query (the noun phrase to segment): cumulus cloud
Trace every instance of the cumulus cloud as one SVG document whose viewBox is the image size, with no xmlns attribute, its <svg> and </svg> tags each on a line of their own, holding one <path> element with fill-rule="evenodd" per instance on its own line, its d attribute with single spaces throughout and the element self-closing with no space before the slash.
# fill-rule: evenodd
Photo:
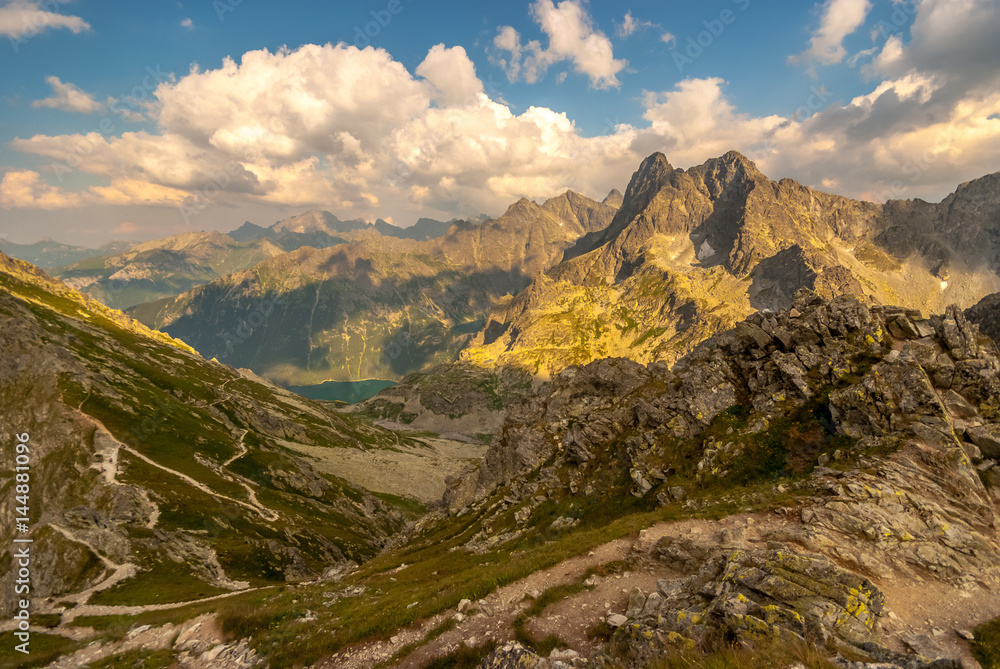
<svg viewBox="0 0 1000 669">
<path fill-rule="evenodd" d="M 844 39 L 863 25 L 872 5 L 870 0 L 826 0 L 819 29 L 812 35 L 809 48 L 803 52 L 789 58 L 790 62 L 799 63 L 816 62 L 827 65 L 841 62 L 847 54 L 843 44 Z"/>
<path fill-rule="evenodd" d="M 541 79 L 552 65 L 563 62 L 570 62 L 577 73 L 587 75 L 593 88 L 605 89 L 619 86 L 617 74 L 627 66 L 627 61 L 614 58 L 612 45 L 608 37 L 595 26 L 591 17 L 578 0 L 564 0 L 557 5 L 551 0 L 537 0 L 531 7 L 531 15 L 548 38 L 549 44 L 545 48 L 536 39 L 522 45 L 520 34 L 510 26 L 500 27 L 493 46 L 503 54 L 497 58 L 497 63 L 506 70 L 509 80 L 513 82 L 521 77 L 530 84 Z"/>
<path fill-rule="evenodd" d="M 415 73 L 425 79 L 433 88 L 432 97 L 443 106 L 462 105 L 471 101 L 484 91 L 483 84 L 476 75 L 475 68 L 463 47 L 459 46 L 448 49 L 441 43 L 431 49 L 422 63 L 416 68 Z"/>
<path fill-rule="evenodd" d="M 721 155 L 731 149 L 749 150 L 764 139 L 768 133 L 787 120 L 780 116 L 754 117 L 738 112 L 726 98 L 723 89 L 725 82 L 719 78 L 689 79 L 679 82 L 675 90 L 661 94 L 647 93 L 645 100 L 645 118 L 652 124 L 644 139 L 648 142 L 655 137 L 655 141 L 672 160 L 681 165 L 697 163 L 709 157 Z"/>
<path fill-rule="evenodd" d="M 53 108 L 69 112 L 92 113 L 101 109 L 101 104 L 92 97 L 73 84 L 62 82 L 57 76 L 48 76 L 45 81 L 52 87 L 54 95 L 48 98 L 31 102 L 34 108 Z"/>
<path fill-rule="evenodd" d="M 213 201 L 236 200 L 294 206 L 321 206 L 351 215 L 406 218 L 414 208 L 449 215 L 496 211 L 520 196 L 545 197 L 565 187 L 606 190 L 620 181 L 606 176 L 609 169 L 626 175 L 636 157 L 626 150 L 604 162 L 581 166 L 577 159 L 586 152 L 614 155 L 615 150 L 592 150 L 605 138 L 583 139 L 565 114 L 537 107 L 515 115 L 508 106 L 487 97 L 464 48 L 436 45 L 412 74 L 382 50 L 341 45 L 307 45 L 295 50 L 249 52 L 238 62 L 227 58 L 217 69 L 193 68 L 186 76 L 162 83 L 153 94 L 157 103 L 149 108 L 159 132 L 127 132 L 115 137 L 92 133 L 14 139 L 11 147 L 52 161 L 45 169 L 59 174 L 70 169 L 107 178 L 112 186 L 91 188 L 79 203 L 168 202 L 212 194 Z M 46 200 L 43 193 L 6 198 L 6 206 L 37 206 Z M 169 190 L 150 195 L 153 183 Z"/>
<path fill-rule="evenodd" d="M 69 193 L 50 185 L 42 179 L 38 172 L 27 170 L 13 170 L 6 173 L 0 183 L 0 206 L 7 208 L 21 207 L 45 209 L 60 209 L 80 206 L 83 202 L 82 196 L 75 193 Z"/>
<path fill-rule="evenodd" d="M 0 34 L 15 39 L 19 39 L 32 36 L 47 29 L 56 29 L 63 28 L 68 29 L 75 34 L 90 30 L 90 25 L 80 17 L 55 13 L 42 8 L 43 4 L 40 0 L 9 0 L 0 5 Z M 44 3 L 47 7 L 52 3 Z"/>
<path fill-rule="evenodd" d="M 1000 69 L 996 65 L 1000 60 L 1000 5 L 994 0 L 923 0 L 918 6 L 910 31 L 909 39 L 905 45 L 900 34 L 889 37 L 871 64 L 863 68 L 863 72 L 872 78 L 898 78 L 918 72 L 936 77 L 941 85 L 935 96 L 935 101 L 949 106 L 976 89 L 984 89 L 997 86 L 1000 81 Z"/>
<path fill-rule="evenodd" d="M 726 82 L 719 78 L 687 79 L 666 90 L 646 92 L 639 100 L 644 118 L 638 124 L 619 124 L 597 136 L 584 137 L 566 112 L 536 106 L 519 113 L 487 93 L 465 49 L 436 44 L 412 73 L 382 50 L 341 45 L 307 45 L 294 49 L 253 51 L 209 69 L 193 68 L 187 75 L 161 82 L 148 111 L 156 132 L 92 133 L 14 139 L 12 147 L 51 162 L 34 170 L 11 169 L 0 183 L 0 206 L 48 209 L 107 204 L 201 207 L 206 203 L 326 208 L 348 217 L 412 219 L 415 214 L 448 217 L 500 211 L 518 197 L 547 198 L 569 188 L 595 197 L 624 186 L 637 164 L 653 151 L 663 151 L 674 165 L 686 168 L 735 148 L 750 156 L 772 178 L 793 177 L 808 185 L 875 199 L 943 196 L 960 182 L 1000 169 L 1000 90 L 985 71 L 968 73 L 959 54 L 941 63 L 928 60 L 938 42 L 924 16 L 917 16 L 910 39 L 879 46 L 893 57 L 866 64 L 876 78 L 867 94 L 833 104 L 823 89 L 803 90 L 798 108 L 764 116 L 744 113 L 726 96 Z M 102 178 L 104 184 L 72 192 L 41 176 L 73 169 Z M 521 67 L 531 67 L 531 49 L 512 28 L 497 35 Z M 968 42 L 981 57 L 994 47 L 971 37 Z M 925 0 L 920 12 L 939 6 L 935 0 Z"/>
<path fill-rule="evenodd" d="M 181 21 L 180 25 L 185 28 L 189 29 L 193 29 L 193 23 L 192 19 L 188 18 L 186 18 Z"/>
</svg>

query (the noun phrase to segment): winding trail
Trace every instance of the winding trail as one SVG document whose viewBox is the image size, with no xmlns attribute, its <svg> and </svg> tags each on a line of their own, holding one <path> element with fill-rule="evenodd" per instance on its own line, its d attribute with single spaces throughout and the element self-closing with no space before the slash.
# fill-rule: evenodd
<svg viewBox="0 0 1000 669">
<path fill-rule="evenodd" d="M 244 442 L 246 436 L 249 432 L 248 428 L 244 430 L 238 441 L 238 452 L 222 463 L 222 467 L 227 467 L 248 452 L 248 450 Z"/>
<path fill-rule="evenodd" d="M 184 482 L 213 497 L 233 503 L 253 511 L 269 522 L 278 521 L 279 515 L 257 503 L 257 505 L 233 498 L 214 491 L 204 484 L 189 476 L 160 464 L 132 448 L 120 443 L 120 448 L 150 465 L 181 478 Z"/>
</svg>

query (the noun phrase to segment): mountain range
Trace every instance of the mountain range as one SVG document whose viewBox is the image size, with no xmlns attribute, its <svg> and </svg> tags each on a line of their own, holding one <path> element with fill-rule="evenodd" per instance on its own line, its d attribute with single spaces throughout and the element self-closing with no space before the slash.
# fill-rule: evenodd
<svg viewBox="0 0 1000 669">
<path fill-rule="evenodd" d="M 185 340 L 205 355 L 239 367 L 246 367 L 278 383 L 302 386 L 325 382 L 399 378 L 432 365 L 455 360 L 495 304 L 525 288 L 534 276 L 560 262 L 563 253 L 583 235 L 608 227 L 620 203 L 621 195 L 614 191 L 601 203 L 569 191 L 541 205 L 522 198 L 497 219 L 478 222 L 460 221 L 452 224 L 444 235 L 425 241 L 385 237 L 375 229 L 338 230 L 338 234 L 353 235 L 352 242 L 325 249 L 302 248 L 167 299 L 134 307 L 129 313 L 146 324 Z M 329 217 L 316 211 L 281 222 L 282 229 L 304 233 L 330 227 Z"/>
<path fill-rule="evenodd" d="M 375 231 L 384 236 L 406 239 L 425 240 L 442 236 L 455 221 L 444 222 L 422 217 L 410 228 L 399 228 L 379 218 L 374 224 L 360 220 L 342 221 L 332 214 L 313 210 L 279 221 L 267 228 L 248 222 L 227 234 L 215 232 L 188 233 L 142 243 L 115 241 L 96 249 L 61 244 L 52 240 L 43 240 L 29 246 L 0 241 L 0 250 L 12 256 L 52 270 L 53 274 L 87 294 L 115 308 L 123 309 L 177 294 L 271 258 L 306 246 L 321 249 L 344 243 L 358 232 Z"/>
<path fill-rule="evenodd" d="M 673 168 L 662 154 L 651 155 L 637 170 L 623 196 L 616 192 L 600 203 L 570 192 L 539 205 L 522 199 L 495 221 L 454 221 L 437 237 L 444 225 L 429 221 L 392 236 L 383 222 L 343 221 L 328 212 L 309 211 L 264 228 L 247 223 L 232 234 L 244 241 L 223 243 L 207 238 L 162 265 L 161 286 L 144 296 L 163 296 L 162 300 L 137 305 L 138 296 L 116 302 L 131 304 L 133 317 L 186 341 L 206 355 L 253 371 L 281 384 L 298 386 L 377 379 L 393 380 L 459 359 L 486 370 L 517 367 L 540 379 L 601 357 L 620 355 L 644 362 L 676 360 L 709 336 L 759 310 L 786 306 L 795 290 L 805 286 L 829 297 L 847 291 L 873 304 L 890 303 L 932 311 L 954 303 L 966 308 L 1000 288 L 996 270 L 998 215 L 995 174 L 963 185 L 941 203 L 891 201 L 881 205 L 815 191 L 788 179 L 772 182 L 741 154 L 732 152 L 687 170 Z M 136 254 L 107 262 L 100 282 L 113 282 L 111 270 L 140 282 L 152 270 Z M 87 290 L 80 267 L 58 269 L 55 274 Z"/>
<path fill-rule="evenodd" d="M 919 201 L 890 201 L 883 205 L 858 201 L 809 189 L 791 180 L 771 181 L 740 153 L 732 152 L 687 170 L 673 168 L 661 153 L 649 157 L 632 177 L 621 208 L 611 225 L 587 249 L 540 276 L 514 299 L 494 309 L 485 326 L 461 357 L 479 366 L 516 365 L 542 375 L 551 375 L 571 364 L 582 364 L 601 357 L 624 356 L 642 362 L 675 361 L 716 331 L 727 328 L 757 310 L 787 307 L 796 289 L 809 288 L 824 296 L 852 293 L 870 304 L 895 304 L 936 312 L 953 303 L 967 308 L 986 295 L 1000 290 L 1000 173 L 965 184 L 938 205 Z"/>
<path fill-rule="evenodd" d="M 0 623 L 4 665 L 249 667 L 462 666 L 650 666 L 682 656 L 707 668 L 728 660 L 784 667 L 801 658 L 818 668 L 835 658 L 895 669 L 958 669 L 975 654 L 988 659 L 990 619 L 1000 615 L 1000 477 L 1000 351 L 956 306 L 937 316 L 799 289 L 786 309 L 758 312 L 699 344 L 675 365 L 608 358 L 569 368 L 510 402 L 483 458 L 469 445 L 415 467 L 443 444 L 437 437 L 384 429 L 356 415 L 281 390 L 251 373 L 205 359 L 184 343 L 88 298 L 29 264 L 0 256 L 0 411 L 30 448 L 31 490 L 25 527 L 0 527 L 0 579 L 14 580 L 13 538 L 32 537 L 31 657 L 14 655 L 16 621 Z M 439 466 L 471 460 L 422 501 L 410 494 Z M 0 609 L 9 621 L 19 606 L 8 589 L 0 594 Z M 3 490 L 12 491 L 13 470 L 5 470 Z"/>
</svg>

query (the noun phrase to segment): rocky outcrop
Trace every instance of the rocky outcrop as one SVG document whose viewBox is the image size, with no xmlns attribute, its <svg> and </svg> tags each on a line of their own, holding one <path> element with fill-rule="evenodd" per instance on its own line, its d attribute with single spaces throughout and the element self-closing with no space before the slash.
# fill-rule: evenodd
<svg viewBox="0 0 1000 669">
<path fill-rule="evenodd" d="M 617 623 L 608 651 L 593 658 L 594 666 L 644 667 L 660 658 L 709 647 L 723 639 L 750 647 L 769 642 L 779 644 L 809 643 L 837 655 L 845 655 L 884 667 L 960 669 L 961 662 L 943 661 L 937 656 L 908 655 L 886 648 L 880 637 L 880 622 L 885 614 L 885 595 L 866 577 L 841 568 L 822 555 L 775 550 L 749 550 L 703 545 L 705 554 L 693 573 L 686 577 L 659 580 L 656 591 L 647 594 L 636 588 L 630 593 L 628 610 Z M 664 558 L 674 565 L 670 551 L 664 551 Z"/>
<path fill-rule="evenodd" d="M 532 376 L 518 368 L 488 369 L 457 362 L 408 375 L 398 384 L 382 391 L 375 397 L 359 403 L 352 408 L 353 412 L 388 424 L 403 424 L 411 428 L 463 435 L 472 440 L 487 438 L 502 423 L 506 407 L 533 391 Z"/>
</svg>

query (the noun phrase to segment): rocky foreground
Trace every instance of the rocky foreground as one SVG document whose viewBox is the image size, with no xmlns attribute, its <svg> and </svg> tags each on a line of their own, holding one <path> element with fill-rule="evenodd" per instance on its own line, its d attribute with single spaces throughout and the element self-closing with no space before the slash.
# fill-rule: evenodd
<svg viewBox="0 0 1000 669">
<path fill-rule="evenodd" d="M 615 492 L 693 509 L 729 500 L 737 511 L 763 498 L 777 499 L 776 520 L 715 525 L 716 530 L 664 537 L 643 551 L 644 565 L 659 577 L 654 588 L 632 590 L 625 610 L 607 611 L 602 619 L 614 630 L 608 645 L 591 654 L 587 666 L 645 666 L 655 658 L 726 642 L 757 644 L 766 640 L 809 641 L 843 666 L 946 667 L 973 662 L 961 638 L 969 630 L 938 627 L 958 620 L 955 609 L 974 609 L 983 621 L 1000 614 L 1000 526 L 997 514 L 1000 497 L 1000 365 L 996 346 L 955 308 L 927 320 L 914 310 L 865 306 L 851 296 L 828 301 L 802 290 L 790 310 L 757 314 L 703 344 L 671 370 L 656 364 L 647 367 L 622 359 L 603 360 L 561 373 L 549 389 L 513 407 L 479 470 L 453 482 L 444 504 L 451 513 L 474 511 L 484 515 L 481 545 L 505 541 L 533 525 L 549 500 L 571 499 L 586 510 L 589 501 L 608 504 Z M 562 667 L 517 644 L 507 644 L 484 661 L 483 667 Z M 516 526 L 500 538 L 489 531 L 512 510 Z M 571 512 L 552 524 L 574 525 L 582 519 Z"/>
</svg>

